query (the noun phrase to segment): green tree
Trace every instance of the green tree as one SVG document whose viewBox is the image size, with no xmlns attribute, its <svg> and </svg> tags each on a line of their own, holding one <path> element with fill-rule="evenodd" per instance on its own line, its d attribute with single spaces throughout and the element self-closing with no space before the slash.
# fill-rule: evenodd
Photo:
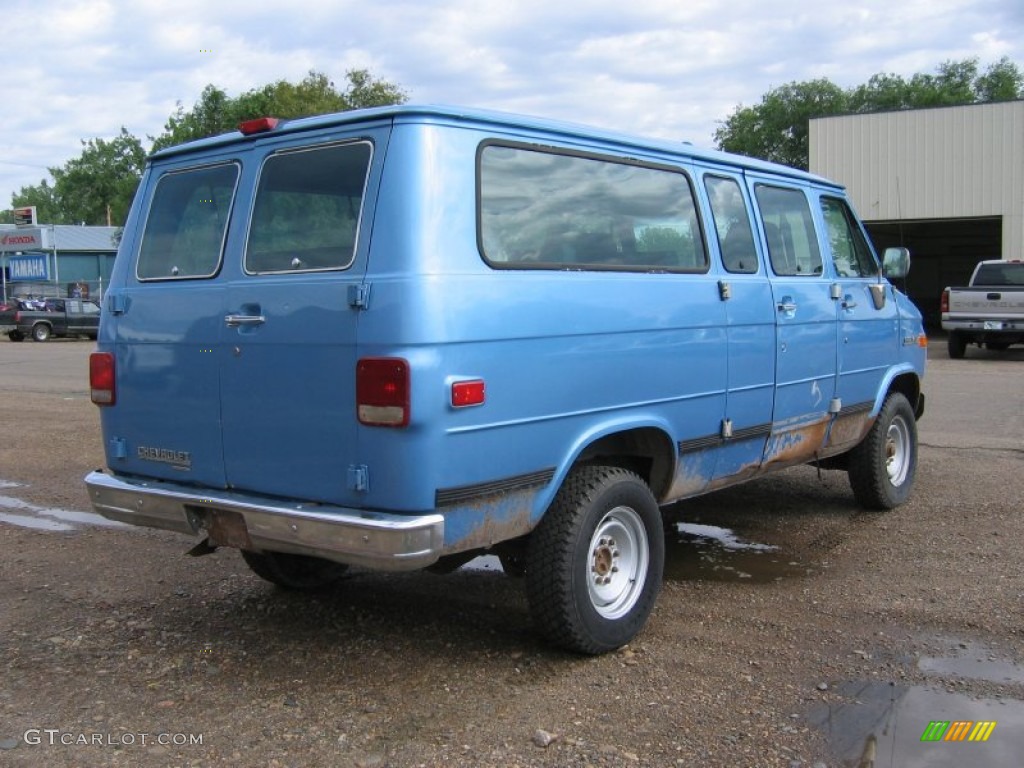
<svg viewBox="0 0 1024 768">
<path fill-rule="evenodd" d="M 36 205 L 38 221 L 51 223 L 103 225 L 122 224 L 132 201 L 145 161 L 145 152 L 139 139 L 122 127 L 119 135 L 110 141 L 98 138 L 81 142 L 84 148 L 79 157 L 71 159 L 62 167 L 49 168 L 53 183 L 43 180 L 39 185 L 24 187 L 12 197 L 12 206 Z"/>
<path fill-rule="evenodd" d="M 234 97 L 212 84 L 205 88 L 196 104 L 187 111 L 179 104 L 166 123 L 164 133 L 152 142 L 152 151 L 190 140 L 236 130 L 240 121 L 267 115 L 288 118 L 401 103 L 407 99 L 406 93 L 397 85 L 375 78 L 366 70 L 351 70 L 346 73 L 345 89 L 341 90 L 324 74 L 312 71 L 298 84 L 280 80 Z M 62 166 L 48 169 L 52 180 L 43 179 L 38 185 L 25 186 L 12 196 L 12 207 L 36 205 L 39 222 L 64 224 L 123 225 L 144 166 L 146 153 L 140 140 L 122 128 L 120 134 L 111 140 L 97 138 L 82 142 L 82 153 Z M 9 211 L 0 218 L 10 220 Z"/>
<path fill-rule="evenodd" d="M 175 112 L 167 121 L 164 132 L 152 142 L 154 151 L 183 142 L 236 130 L 239 123 L 245 120 L 265 116 L 273 116 L 284 119 L 402 103 L 407 99 L 406 93 L 397 85 L 375 78 L 366 70 L 349 70 L 346 74 L 346 88 L 339 91 L 327 75 L 312 70 L 298 84 L 280 80 L 246 92 L 233 98 L 212 84 L 205 88 L 195 106 L 187 111 L 179 104 Z"/>
<path fill-rule="evenodd" d="M 977 58 L 944 62 L 937 67 L 935 74 L 915 74 L 908 80 L 896 74 L 878 73 L 866 83 L 844 90 L 827 79 L 791 83 L 769 91 L 756 106 L 745 107 L 741 104 L 715 131 L 714 138 L 718 147 L 724 150 L 761 158 L 804 169 L 808 168 L 808 144 L 809 120 L 814 117 L 1012 100 L 1024 97 L 1024 74 L 1016 64 L 1004 57 L 981 73 Z"/>
</svg>

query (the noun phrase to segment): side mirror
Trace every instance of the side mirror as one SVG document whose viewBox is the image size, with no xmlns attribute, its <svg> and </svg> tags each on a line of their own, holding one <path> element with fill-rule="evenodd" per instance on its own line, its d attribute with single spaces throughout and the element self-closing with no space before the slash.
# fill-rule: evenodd
<svg viewBox="0 0 1024 768">
<path fill-rule="evenodd" d="M 885 250 L 883 256 L 882 274 L 889 279 L 901 279 L 906 277 L 909 272 L 911 260 L 909 250 L 904 247 L 890 247 Z"/>
</svg>

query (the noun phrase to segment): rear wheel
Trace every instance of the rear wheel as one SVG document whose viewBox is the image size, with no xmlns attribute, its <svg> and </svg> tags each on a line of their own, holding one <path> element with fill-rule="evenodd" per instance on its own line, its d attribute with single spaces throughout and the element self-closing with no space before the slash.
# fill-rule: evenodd
<svg viewBox="0 0 1024 768">
<path fill-rule="evenodd" d="M 35 342 L 46 342 L 51 336 L 51 329 L 49 325 L 45 323 L 39 323 L 32 327 L 32 337 Z"/>
<path fill-rule="evenodd" d="M 580 653 L 595 654 L 611 651 L 630 641 L 644 626 L 660 589 L 664 559 L 664 535 L 660 512 L 650 489 L 635 473 L 616 467 L 582 466 L 572 471 L 544 518 L 531 536 L 526 565 L 527 592 L 533 619 L 548 639 L 556 644 Z"/>
<path fill-rule="evenodd" d="M 965 356 L 966 342 L 960 334 L 956 332 L 950 332 L 947 343 L 948 349 L 948 354 L 951 359 L 961 359 Z"/>
<path fill-rule="evenodd" d="M 863 441 L 850 452 L 848 475 L 855 497 L 861 505 L 869 509 L 884 510 L 894 508 L 908 499 L 914 483 L 918 448 L 916 422 L 913 410 L 905 396 L 898 392 L 893 392 L 887 398 L 873 426 Z"/>
<path fill-rule="evenodd" d="M 25 337 L 23 333 L 17 330 L 13 330 L 8 333 L 8 337 L 10 341 L 15 342 L 19 342 L 23 341 Z"/>
<path fill-rule="evenodd" d="M 251 570 L 259 577 L 284 589 L 300 591 L 309 591 L 327 587 L 341 579 L 348 569 L 347 565 L 316 557 L 276 552 L 257 552 L 246 550 L 241 550 L 242 557 Z"/>
</svg>

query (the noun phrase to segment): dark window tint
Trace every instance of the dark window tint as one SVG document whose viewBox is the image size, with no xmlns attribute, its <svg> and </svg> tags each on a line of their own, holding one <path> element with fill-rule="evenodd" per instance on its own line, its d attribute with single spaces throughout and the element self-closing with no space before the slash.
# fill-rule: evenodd
<svg viewBox="0 0 1024 768">
<path fill-rule="evenodd" d="M 165 174 L 157 184 L 143 236 L 137 268 L 138 277 L 143 280 L 154 279 L 208 277 L 216 273 L 219 266 L 238 174 L 238 166 L 229 164 Z"/>
<path fill-rule="evenodd" d="M 769 255 L 773 271 L 779 276 L 813 276 L 822 274 L 822 261 L 810 210 L 804 193 L 797 189 L 758 185 L 755 190 L 758 206 L 764 226 Z"/>
<path fill-rule="evenodd" d="M 837 274 L 841 277 L 870 277 L 877 274 L 878 268 L 866 239 L 847 204 L 840 199 L 823 197 L 821 203 L 829 241 Z"/>
<path fill-rule="evenodd" d="M 716 233 L 724 266 L 727 271 L 734 273 L 756 273 L 758 269 L 758 259 L 750 223 L 750 216 L 739 185 L 735 179 L 709 176 L 705 178 L 705 186 L 710 200 Z"/>
<path fill-rule="evenodd" d="M 708 267 L 706 252 L 688 177 L 678 172 L 587 157 L 490 144 L 482 150 L 480 162 L 480 235 L 484 256 L 494 267 L 513 267 L 703 271 Z"/>
<path fill-rule="evenodd" d="M 978 267 L 973 284 L 980 286 L 1005 286 L 1024 285 L 1024 264 L 1014 263 L 1004 264 L 984 264 Z"/>
<path fill-rule="evenodd" d="M 359 220 L 372 149 L 368 143 L 361 142 L 276 154 L 267 159 L 261 172 L 248 239 L 245 266 L 249 273 L 266 273 L 347 268 L 353 261 Z"/>
</svg>

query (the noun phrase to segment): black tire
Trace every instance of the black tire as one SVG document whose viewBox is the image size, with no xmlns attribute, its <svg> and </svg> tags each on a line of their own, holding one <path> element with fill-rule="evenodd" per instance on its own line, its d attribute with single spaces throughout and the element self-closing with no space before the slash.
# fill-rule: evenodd
<svg viewBox="0 0 1024 768">
<path fill-rule="evenodd" d="M 950 332 L 947 343 L 948 351 L 948 356 L 952 359 L 962 359 L 965 354 L 967 344 L 963 337 L 958 332 Z"/>
<path fill-rule="evenodd" d="M 865 508 L 877 510 L 891 509 L 905 502 L 911 493 L 916 473 L 918 450 L 917 431 L 914 411 L 904 394 L 893 392 L 887 398 L 873 426 L 863 440 L 850 453 L 848 476 L 856 499 Z"/>
<path fill-rule="evenodd" d="M 11 330 L 13 331 L 8 332 L 8 337 L 10 341 L 15 342 L 21 342 L 26 338 L 22 332 L 15 330 Z"/>
<path fill-rule="evenodd" d="M 50 339 L 52 332 L 51 327 L 45 323 L 38 323 L 33 326 L 31 333 L 33 340 L 37 342 L 44 342 Z"/>
<path fill-rule="evenodd" d="M 648 486 L 634 473 L 618 467 L 580 466 L 571 472 L 543 519 L 531 535 L 526 561 L 526 585 L 531 614 L 540 631 L 553 643 L 578 653 L 595 654 L 611 651 L 629 642 L 645 625 L 660 589 L 664 562 L 664 535 L 660 511 Z"/>
<path fill-rule="evenodd" d="M 258 552 L 241 550 L 241 554 L 248 567 L 259 577 L 284 589 L 299 591 L 313 591 L 327 587 L 339 581 L 346 573 L 348 566 L 340 563 L 316 557 L 276 552 Z"/>
</svg>

